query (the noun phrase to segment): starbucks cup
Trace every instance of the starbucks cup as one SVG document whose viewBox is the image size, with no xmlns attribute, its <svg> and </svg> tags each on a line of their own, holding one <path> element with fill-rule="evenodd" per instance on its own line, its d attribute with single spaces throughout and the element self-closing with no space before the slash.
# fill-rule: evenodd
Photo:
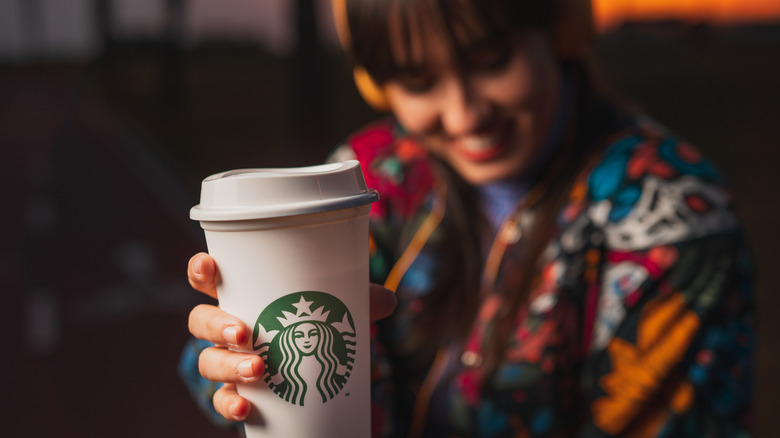
<svg viewBox="0 0 780 438">
<path fill-rule="evenodd" d="M 318 437 L 363 438 L 370 436 L 369 290 L 368 265 L 368 213 L 371 203 L 379 199 L 376 191 L 367 188 L 358 161 L 348 161 L 310 167 L 283 169 L 242 169 L 212 175 L 202 182 L 200 204 L 191 209 L 191 219 L 199 221 L 204 231 L 209 252 L 218 265 L 217 291 L 220 308 L 242 320 L 253 331 L 251 352 L 260 355 L 266 363 L 264 376 L 256 383 L 238 385 L 238 392 L 254 405 L 244 427 L 248 438 Z"/>
</svg>

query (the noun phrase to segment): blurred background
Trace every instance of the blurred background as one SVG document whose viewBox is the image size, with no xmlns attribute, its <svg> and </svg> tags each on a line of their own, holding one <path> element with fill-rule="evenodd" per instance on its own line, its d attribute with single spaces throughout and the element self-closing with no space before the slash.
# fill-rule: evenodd
<svg viewBox="0 0 780 438">
<path fill-rule="evenodd" d="M 184 274 L 188 258 L 206 247 L 199 226 L 188 219 L 188 208 L 197 203 L 200 181 L 209 174 L 233 168 L 311 165 L 322 161 L 334 145 L 355 128 L 377 117 L 357 96 L 346 61 L 340 53 L 326 0 L 0 0 L 0 192 L 5 206 L 0 215 L 0 283 L 5 291 L 0 314 L 7 340 L 0 364 L 3 383 L 0 436 L 112 437 L 163 436 L 211 437 L 236 435 L 212 426 L 191 400 L 175 369 L 187 335 L 186 324 L 189 309 L 206 299 L 190 289 Z M 780 2 L 776 0 L 593 0 L 593 10 L 600 36 L 592 51 L 595 68 L 615 93 L 702 148 L 720 167 L 732 184 L 758 260 L 760 328 L 758 422 L 761 436 L 780 436 L 775 412 L 780 405 L 780 350 L 773 338 L 780 330 L 777 268 L 780 171 Z"/>
</svg>

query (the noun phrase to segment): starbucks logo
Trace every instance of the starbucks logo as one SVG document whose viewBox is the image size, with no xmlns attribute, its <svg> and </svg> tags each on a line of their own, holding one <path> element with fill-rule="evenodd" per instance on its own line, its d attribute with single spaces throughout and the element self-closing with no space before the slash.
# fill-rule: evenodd
<svg viewBox="0 0 780 438">
<path fill-rule="evenodd" d="M 353 320 L 346 306 L 337 298 L 325 292 L 305 291 L 290 294 L 277 299 L 265 308 L 259 316 L 253 332 L 253 347 L 267 364 L 263 378 L 267 385 L 282 399 L 292 404 L 301 406 L 329 401 L 340 392 L 352 372 L 356 349 L 356 335 Z"/>
</svg>

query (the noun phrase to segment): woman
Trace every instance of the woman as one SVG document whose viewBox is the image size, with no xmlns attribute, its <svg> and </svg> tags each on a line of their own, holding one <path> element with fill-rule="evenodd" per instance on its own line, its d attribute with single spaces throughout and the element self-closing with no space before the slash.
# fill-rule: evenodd
<svg viewBox="0 0 780 438">
<path fill-rule="evenodd" d="M 356 83 L 372 105 L 390 110 L 393 116 L 353 134 L 334 154 L 334 159 L 355 158 L 361 161 L 369 186 L 378 189 L 383 199 L 371 209 L 372 280 L 396 291 L 397 309 L 378 324 L 374 423 L 376 436 L 692 436 L 747 436 L 749 425 L 754 340 L 749 258 L 722 178 L 697 151 L 665 130 L 617 108 L 595 89 L 581 56 L 581 32 L 569 41 L 563 23 L 571 5 L 540 0 L 349 0 L 334 3 L 342 39 L 354 60 Z M 241 420 L 249 409 L 232 384 L 256 380 L 263 367 L 260 359 L 213 347 L 200 354 L 200 370 L 207 379 L 228 383 L 213 396 L 216 410 L 228 419 Z M 213 307 L 198 307 L 192 313 L 190 329 L 195 336 L 224 346 L 246 342 L 246 327 Z M 216 265 L 202 253 L 190 260 L 189 279 L 196 289 L 212 294 Z M 376 318 L 388 313 L 387 297 L 374 287 Z"/>
</svg>

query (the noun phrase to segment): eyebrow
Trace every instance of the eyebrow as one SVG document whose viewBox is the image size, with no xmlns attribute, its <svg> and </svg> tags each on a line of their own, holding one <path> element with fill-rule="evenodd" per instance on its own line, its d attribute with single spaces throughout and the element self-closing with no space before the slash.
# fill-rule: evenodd
<svg viewBox="0 0 780 438">
<path fill-rule="evenodd" d="M 493 32 L 478 38 L 474 38 L 465 43 L 455 42 L 456 52 L 460 54 L 476 50 L 480 50 L 486 48 L 497 48 L 503 50 L 507 49 L 510 44 L 507 40 L 509 35 L 497 32 Z"/>
<path fill-rule="evenodd" d="M 430 71 L 430 67 L 429 67 L 424 64 L 416 64 L 393 64 L 389 72 L 388 77 L 394 77 L 407 75 L 411 76 L 428 73 Z"/>
</svg>

